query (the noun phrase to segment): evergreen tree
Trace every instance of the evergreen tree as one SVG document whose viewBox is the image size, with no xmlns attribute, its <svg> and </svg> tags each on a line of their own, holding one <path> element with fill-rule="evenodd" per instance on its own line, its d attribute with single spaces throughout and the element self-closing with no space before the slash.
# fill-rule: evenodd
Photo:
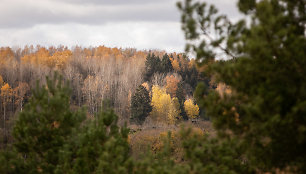
<svg viewBox="0 0 306 174">
<path fill-rule="evenodd" d="M 117 122 L 118 118 L 112 109 L 105 107 L 103 107 L 101 112 L 95 114 L 94 120 L 88 120 L 85 125 L 81 127 L 72 134 L 72 138 L 69 139 L 64 147 L 59 154 L 60 160 L 57 166 L 55 173 L 72 173 L 70 174 L 79 173 L 81 174 L 86 173 L 131 173 L 133 168 L 133 162 L 130 157 L 130 149 L 127 141 L 129 130 L 125 127 L 118 127 Z"/>
<path fill-rule="evenodd" d="M 199 104 L 205 107 L 207 115 L 211 116 L 220 137 L 226 137 L 230 140 L 235 140 L 237 147 L 242 150 L 248 162 L 259 171 L 291 170 L 300 173 L 306 173 L 306 138 L 306 121 L 305 117 L 306 111 L 306 81 L 305 76 L 306 72 L 305 1 L 277 0 L 239 0 L 238 4 L 239 10 L 251 18 L 251 25 L 247 25 L 245 20 L 241 20 L 234 24 L 229 21 L 224 15 L 217 15 L 217 10 L 212 6 L 208 7 L 205 3 L 194 3 L 190 0 L 186 0 L 184 5 L 177 4 L 183 13 L 182 17 L 183 27 L 188 44 L 186 48 L 197 55 L 197 63 L 202 66 L 214 59 L 223 51 L 222 57 L 233 58 L 228 61 L 217 61 L 206 68 L 208 73 L 215 78 L 216 82 L 226 84 L 231 92 L 221 96 L 215 89 L 208 91 L 204 84 L 198 86 L 196 94 Z M 208 33 L 216 33 L 216 37 L 211 37 Z M 216 31 L 207 31 L 212 28 Z M 202 37 L 206 38 L 199 42 Z M 198 45 L 193 43 L 197 41 Z"/>
<path fill-rule="evenodd" d="M 146 60 L 145 65 L 146 67 L 144 75 L 144 81 L 149 81 L 154 73 L 160 71 L 160 65 L 161 61 L 159 57 L 155 56 L 153 52 L 152 56 L 151 54 L 148 54 Z"/>
<path fill-rule="evenodd" d="M 146 118 L 152 110 L 151 101 L 149 94 L 149 93 L 146 88 L 142 85 L 140 85 L 136 90 L 136 91 L 132 97 L 131 104 L 131 120 L 139 124 L 142 124 L 145 120 Z"/>
<path fill-rule="evenodd" d="M 162 59 L 160 65 L 160 71 L 161 73 L 165 73 L 172 72 L 174 70 L 170 59 L 168 55 L 166 54 L 165 54 Z"/>
<path fill-rule="evenodd" d="M 194 90 L 196 88 L 198 80 L 198 71 L 197 71 L 195 66 L 192 66 L 191 68 L 184 72 L 185 74 L 185 76 L 184 81 L 189 84 L 192 88 Z"/>
<path fill-rule="evenodd" d="M 188 120 L 188 118 L 184 108 L 184 103 L 186 99 L 185 98 L 184 83 L 185 82 L 180 82 L 178 85 L 177 91 L 176 92 L 176 96 L 178 99 L 178 101 L 180 105 L 181 114 L 180 114 L 184 120 Z"/>
<path fill-rule="evenodd" d="M 15 150 L 25 159 L 20 159 L 22 162 L 21 168 L 15 168 L 22 173 L 36 173 L 40 172 L 47 173 L 53 173 L 59 161 L 59 157 L 58 155 L 60 151 L 64 146 L 66 141 L 71 135 L 74 129 L 78 128 L 85 118 L 85 112 L 72 112 L 70 109 L 70 97 L 69 95 L 71 91 L 67 84 L 63 83 L 62 79 L 57 77 L 55 73 L 53 80 L 47 79 L 47 85 L 40 87 L 38 83 L 36 88 L 33 92 L 33 96 L 22 112 L 20 112 L 18 119 L 16 122 L 13 132 L 15 142 L 13 143 Z"/>
</svg>

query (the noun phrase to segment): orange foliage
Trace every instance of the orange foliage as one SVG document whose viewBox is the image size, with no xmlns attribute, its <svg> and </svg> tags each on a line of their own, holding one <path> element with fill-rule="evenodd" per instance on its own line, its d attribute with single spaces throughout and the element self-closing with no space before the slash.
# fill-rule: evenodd
<svg viewBox="0 0 306 174">
<path fill-rule="evenodd" d="M 20 59 L 24 63 L 29 63 L 37 66 L 42 65 L 48 65 L 48 60 L 50 56 L 49 52 L 50 51 L 43 47 L 40 47 L 37 52 L 32 54 L 26 55 Z"/>
<path fill-rule="evenodd" d="M 3 48 L 4 47 L 0 48 L 0 65 L 6 64 L 7 62 L 8 61 L 13 59 L 14 55 L 13 50 L 12 52 L 11 48 L 7 47 Z"/>
<path fill-rule="evenodd" d="M 172 62 L 172 65 L 175 71 L 180 71 L 181 68 L 180 67 L 179 63 L 175 58 Z"/>
<path fill-rule="evenodd" d="M 1 88 L 4 83 L 4 81 L 1 75 L 0 76 L 0 86 Z"/>
<path fill-rule="evenodd" d="M 170 76 L 167 76 L 166 79 L 166 91 L 172 96 L 170 97 L 175 97 L 176 95 L 176 93 L 178 86 L 177 84 L 181 81 L 178 78 L 173 75 Z"/>
<path fill-rule="evenodd" d="M 25 63 L 29 63 L 38 66 L 42 65 L 46 66 L 50 68 L 63 69 L 72 55 L 72 53 L 71 51 L 66 49 L 62 51 L 60 51 L 52 50 L 55 48 L 50 47 L 48 51 L 45 47 L 40 47 L 36 53 L 26 55 L 21 58 L 22 62 Z M 55 52 L 54 53 L 51 57 L 49 50 L 53 52 Z"/>
<path fill-rule="evenodd" d="M 4 106 L 8 104 L 11 99 L 13 93 L 12 89 L 8 83 L 4 84 L 1 88 L 1 98 Z"/>
<path fill-rule="evenodd" d="M 72 52 L 70 50 L 66 50 L 64 51 L 56 52 L 49 58 L 48 62 L 49 62 L 48 64 L 52 66 L 50 67 L 56 67 L 58 69 L 63 69 L 66 65 L 68 61 L 71 57 L 72 56 Z"/>
</svg>

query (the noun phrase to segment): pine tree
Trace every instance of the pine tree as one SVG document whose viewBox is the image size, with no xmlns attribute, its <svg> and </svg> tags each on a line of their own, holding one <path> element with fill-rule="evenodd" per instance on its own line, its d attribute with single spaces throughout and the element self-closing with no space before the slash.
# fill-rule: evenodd
<svg viewBox="0 0 306 174">
<path fill-rule="evenodd" d="M 131 104 L 131 120 L 139 124 L 142 124 L 151 111 L 152 110 L 151 101 L 149 94 L 149 93 L 146 88 L 142 85 L 140 85 L 136 90 L 136 91 L 132 97 Z"/>
<path fill-rule="evenodd" d="M 155 56 L 154 53 L 152 54 L 148 54 L 146 60 L 145 65 L 146 67 L 144 75 L 144 81 L 149 81 L 154 73 L 159 72 L 160 72 L 161 61 L 159 57 Z"/>
<path fill-rule="evenodd" d="M 87 120 L 83 126 L 71 133 L 73 138 L 68 139 L 65 147 L 61 149 L 59 156 L 60 160 L 54 173 L 111 173 L 131 173 L 133 166 L 133 162 L 129 156 L 130 150 L 129 145 L 127 141 L 129 130 L 124 126 L 120 128 L 117 124 L 118 116 L 108 106 L 104 105 L 101 110 L 101 112 L 95 114 L 95 118 L 92 120 Z"/>
<path fill-rule="evenodd" d="M 162 59 L 160 65 L 160 71 L 161 73 L 165 73 L 172 72 L 174 70 L 170 59 L 168 55 L 166 54 L 165 54 Z"/>
<path fill-rule="evenodd" d="M 218 15 L 217 9 L 213 6 L 208 6 L 204 3 L 194 3 L 190 0 L 186 0 L 184 4 L 180 3 L 178 5 L 182 12 L 183 29 L 188 43 L 186 48 L 197 55 L 197 62 L 200 67 L 216 59 L 224 57 L 231 60 L 225 61 L 216 61 L 208 66 L 206 72 L 215 78 L 216 83 L 224 83 L 233 92 L 221 96 L 214 90 L 208 91 L 204 84 L 198 86 L 196 95 L 201 106 L 205 106 L 205 111 L 212 119 L 220 137 L 226 137 L 231 141 L 235 140 L 238 147 L 242 150 L 247 162 L 259 171 L 275 172 L 275 170 L 285 171 L 287 169 L 299 173 L 306 173 L 306 138 L 306 121 L 305 117 L 306 111 L 306 81 L 305 76 L 306 72 L 305 1 L 277 0 L 239 0 L 238 4 L 239 10 L 250 18 L 251 25 L 247 25 L 247 20 L 241 20 L 236 23 L 232 23 L 223 15 Z M 209 33 L 217 33 L 212 38 Z"/>
<path fill-rule="evenodd" d="M 46 173 L 53 173 L 59 161 L 59 151 L 64 147 L 66 139 L 70 138 L 72 130 L 78 127 L 85 118 L 85 114 L 80 112 L 73 112 L 69 110 L 70 104 L 69 100 L 70 88 L 55 74 L 53 79 L 51 80 L 47 77 L 47 85 L 40 87 L 38 83 L 36 88 L 33 92 L 33 96 L 20 114 L 13 130 L 13 134 L 15 141 L 13 145 L 18 153 L 25 158 L 22 163 L 21 168 L 15 168 L 22 173 L 37 173 L 41 172 Z"/>
<path fill-rule="evenodd" d="M 184 120 L 188 120 L 188 118 L 184 108 L 185 94 L 186 96 L 184 89 L 184 82 L 180 82 L 179 84 L 178 82 L 178 87 L 176 92 L 176 96 L 178 99 L 178 103 L 179 101 L 180 107 L 181 115 Z"/>
</svg>

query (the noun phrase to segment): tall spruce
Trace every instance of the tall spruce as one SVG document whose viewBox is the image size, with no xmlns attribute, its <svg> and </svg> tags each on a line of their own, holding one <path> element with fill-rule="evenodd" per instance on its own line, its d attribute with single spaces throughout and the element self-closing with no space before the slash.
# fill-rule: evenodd
<svg viewBox="0 0 306 174">
<path fill-rule="evenodd" d="M 162 59 L 160 65 L 160 71 L 161 73 L 165 73 L 172 72 L 174 70 L 170 59 L 168 55 L 166 54 L 165 54 Z"/>
<path fill-rule="evenodd" d="M 47 78 L 47 86 L 41 86 L 37 82 L 37 87 L 33 91 L 33 95 L 29 102 L 20 114 L 13 130 L 14 141 L 13 145 L 16 150 L 25 159 L 20 159 L 22 162 L 21 168 L 15 168 L 22 173 L 37 173 L 40 171 L 44 173 L 53 173 L 59 161 L 59 153 L 64 146 L 67 139 L 69 139 L 74 129 L 78 128 L 85 118 L 85 113 L 81 112 L 74 112 L 70 110 L 70 96 L 71 91 L 67 84 L 64 84 L 61 77 L 59 77 L 56 73 L 52 79 Z"/>
<path fill-rule="evenodd" d="M 146 59 L 145 66 L 144 81 L 150 81 L 151 78 L 155 72 L 159 72 L 160 70 L 160 65 L 161 61 L 159 57 L 154 55 L 154 53 L 152 54 L 148 54 Z"/>
<path fill-rule="evenodd" d="M 184 120 L 188 120 L 188 118 L 184 108 L 184 103 L 186 99 L 185 96 L 186 95 L 184 89 L 184 82 L 180 82 L 178 85 L 177 91 L 176 92 L 176 96 L 178 99 L 178 101 L 180 105 L 181 114 L 180 114 Z"/>
<path fill-rule="evenodd" d="M 151 101 L 149 93 L 147 89 L 142 85 L 140 85 L 136 90 L 133 96 L 132 95 L 131 106 L 131 120 L 136 123 L 141 124 L 145 121 L 146 118 L 152 110 Z"/>
</svg>

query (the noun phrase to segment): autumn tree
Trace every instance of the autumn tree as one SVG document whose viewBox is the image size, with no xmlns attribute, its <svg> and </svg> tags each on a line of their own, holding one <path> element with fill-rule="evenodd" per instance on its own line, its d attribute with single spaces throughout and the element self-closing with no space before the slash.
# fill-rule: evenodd
<svg viewBox="0 0 306 174">
<path fill-rule="evenodd" d="M 181 70 L 179 63 L 177 59 L 173 59 L 171 63 L 172 63 L 173 69 L 177 72 Z"/>
<path fill-rule="evenodd" d="M 98 111 L 98 109 L 102 103 L 102 101 L 104 97 L 103 95 L 106 87 L 105 84 L 104 85 L 96 75 L 96 77 L 92 76 L 89 75 L 84 81 L 84 85 L 82 89 L 84 96 L 84 97 L 87 102 L 89 113 L 93 114 L 94 113 Z"/>
<path fill-rule="evenodd" d="M 192 99 L 189 99 L 185 101 L 184 104 L 184 108 L 186 112 L 189 119 L 196 119 L 199 115 L 199 108 L 197 104 L 194 104 L 194 103 Z"/>
<path fill-rule="evenodd" d="M 14 53 L 11 48 L 7 47 L 1 47 L 0 50 L 0 66 L 2 66 L 6 64 L 7 62 L 11 61 L 14 57 Z"/>
<path fill-rule="evenodd" d="M 132 95 L 131 106 L 131 120 L 136 123 L 141 124 L 145 121 L 146 118 L 152 110 L 151 101 L 148 90 L 142 85 L 140 85 L 136 90 L 133 96 Z"/>
<path fill-rule="evenodd" d="M 55 67 L 59 70 L 60 70 L 64 69 L 67 63 L 71 57 L 72 56 L 72 52 L 69 50 L 65 50 L 63 51 L 58 51 L 53 54 L 47 61 L 51 66 L 51 67 Z"/>
<path fill-rule="evenodd" d="M 13 93 L 12 89 L 8 83 L 5 83 L 1 88 L 1 95 L 0 93 L 1 98 L 1 102 L 3 110 L 3 126 L 4 134 L 4 138 L 6 138 L 6 133 L 7 129 L 6 126 L 6 122 L 8 118 L 7 117 L 7 107 L 12 101 Z"/>
<path fill-rule="evenodd" d="M 171 105 L 169 113 L 169 115 L 172 115 L 168 117 L 170 121 L 170 124 L 174 124 L 178 121 L 184 119 L 181 116 L 181 111 L 179 101 L 177 97 L 173 97 L 175 98 L 172 98 Z"/>
<path fill-rule="evenodd" d="M 179 80 L 178 76 L 174 76 L 173 74 L 169 76 L 168 76 L 165 78 L 166 82 L 166 91 L 172 96 L 170 97 L 174 97 L 176 96 L 176 92 L 178 88 L 178 83 L 180 82 L 180 78 Z"/>
<path fill-rule="evenodd" d="M 18 86 L 15 88 L 14 88 L 13 92 L 16 99 L 15 102 L 16 105 L 19 106 L 20 110 L 22 111 L 23 109 L 24 101 L 28 92 L 30 91 L 30 88 L 28 84 L 24 82 L 19 82 Z"/>
<path fill-rule="evenodd" d="M 166 93 L 166 90 L 158 86 L 154 85 L 152 88 L 152 101 L 151 103 L 152 107 L 152 111 L 151 115 L 152 119 L 156 121 L 161 123 L 174 124 L 177 118 L 179 118 L 179 110 L 176 110 L 179 108 L 179 104 L 177 99 L 173 100 L 170 95 Z"/>
</svg>

